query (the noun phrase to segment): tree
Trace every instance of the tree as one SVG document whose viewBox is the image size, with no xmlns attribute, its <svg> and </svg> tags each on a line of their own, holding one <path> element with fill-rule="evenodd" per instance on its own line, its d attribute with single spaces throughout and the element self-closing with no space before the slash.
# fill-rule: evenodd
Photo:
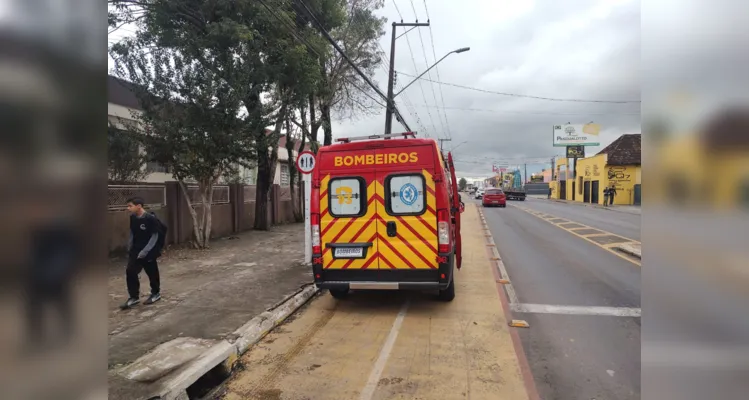
<svg viewBox="0 0 749 400">
<path fill-rule="evenodd" d="M 195 248 L 208 248 L 212 226 L 211 207 L 213 199 L 213 187 L 222 175 L 235 173 L 238 165 L 249 165 L 252 155 L 252 140 L 246 125 L 238 118 L 241 103 L 235 92 L 212 72 L 179 51 L 166 47 L 144 48 L 143 42 L 136 39 L 114 47 L 115 69 L 117 75 L 134 83 L 133 88 L 141 106 L 142 111 L 132 116 L 136 122 L 130 129 L 151 159 L 169 167 L 178 182 L 192 218 Z M 187 180 L 197 181 L 197 192 L 188 186 Z M 197 206 L 202 210 L 198 217 Z"/>
<path fill-rule="evenodd" d="M 359 69 L 369 76 L 373 76 L 381 61 L 381 53 L 377 44 L 380 37 L 385 33 L 383 29 L 385 18 L 378 17 L 373 13 L 383 6 L 383 0 L 319 0 L 310 6 L 313 16 L 309 15 L 303 7 L 299 7 L 298 13 L 306 25 L 318 30 L 317 22 L 329 33 L 350 59 Z M 316 55 L 320 72 L 320 79 L 314 95 L 309 100 L 310 125 L 305 134 L 309 135 L 315 153 L 319 127 L 323 128 L 323 145 L 332 145 L 332 111 L 342 118 L 353 118 L 362 113 L 370 113 L 381 107 L 373 100 L 378 95 L 364 81 L 345 59 L 328 45 L 329 51 Z M 319 116 L 315 113 L 317 107 Z"/>
<path fill-rule="evenodd" d="M 467 186 L 467 180 L 463 177 L 459 179 L 459 190 L 461 191 L 465 191 Z"/>
<path fill-rule="evenodd" d="M 119 184 L 131 184 L 139 181 L 145 178 L 148 174 L 143 166 L 147 159 L 144 154 L 140 151 L 140 143 L 137 137 L 131 132 L 117 127 L 109 121 L 108 126 L 108 179 L 110 183 Z"/>
</svg>

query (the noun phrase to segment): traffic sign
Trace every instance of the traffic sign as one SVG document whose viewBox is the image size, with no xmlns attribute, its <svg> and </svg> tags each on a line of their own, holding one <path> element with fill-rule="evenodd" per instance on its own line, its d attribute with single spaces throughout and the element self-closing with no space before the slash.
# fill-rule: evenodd
<svg viewBox="0 0 749 400">
<path fill-rule="evenodd" d="M 298 156 L 296 162 L 297 167 L 299 171 L 303 174 L 310 174 L 314 169 L 316 165 L 316 161 L 315 154 L 310 151 L 302 151 Z"/>
</svg>

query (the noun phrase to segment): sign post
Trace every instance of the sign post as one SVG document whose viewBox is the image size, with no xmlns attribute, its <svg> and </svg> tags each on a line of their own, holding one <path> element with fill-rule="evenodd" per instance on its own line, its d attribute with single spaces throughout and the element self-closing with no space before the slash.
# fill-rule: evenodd
<svg viewBox="0 0 749 400">
<path fill-rule="evenodd" d="M 311 175 L 316 165 L 316 161 L 315 154 L 310 151 L 304 151 L 298 154 L 296 162 L 297 168 L 302 175 L 304 190 L 304 215 L 305 237 L 305 263 L 311 264 L 312 260 L 311 229 L 310 213 L 311 191 Z"/>
</svg>

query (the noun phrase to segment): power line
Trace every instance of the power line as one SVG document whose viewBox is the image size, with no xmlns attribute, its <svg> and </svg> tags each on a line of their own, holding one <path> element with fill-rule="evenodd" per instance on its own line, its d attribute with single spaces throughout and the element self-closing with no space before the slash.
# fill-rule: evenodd
<svg viewBox="0 0 749 400">
<path fill-rule="evenodd" d="M 429 68 L 429 62 L 424 44 L 423 37 L 421 30 L 418 30 L 420 40 L 423 52 L 425 63 L 425 67 Z M 438 112 L 438 117 L 442 130 L 443 136 L 446 137 L 451 138 L 451 136 L 447 135 L 445 130 L 445 126 L 443 122 L 441 114 L 444 114 L 444 110 L 441 109 L 442 113 Z M 437 103 L 437 99 L 434 84 L 430 85 L 433 96 L 435 103 Z M 416 21 L 418 21 L 418 16 L 413 0 L 410 1 L 413 10 Z M 431 80 L 431 72 L 427 69 L 427 75 Z M 435 63 L 436 61 L 436 55 L 435 57 Z"/>
<path fill-rule="evenodd" d="M 636 103 L 641 103 L 641 100 L 593 100 L 585 99 L 563 98 L 556 98 L 510 93 L 486 90 L 462 85 L 437 81 L 432 81 L 426 78 L 420 78 L 420 80 L 427 80 L 436 83 L 440 85 L 451 86 L 464 89 L 487 93 L 492 94 L 515 97 L 536 99 L 541 100 L 565 102 L 601 103 L 619 104 Z M 412 75 L 402 72 L 398 72 L 404 75 L 416 78 L 418 75 Z"/>
<path fill-rule="evenodd" d="M 614 115 L 619 116 L 638 116 L 642 114 L 638 113 L 589 113 L 583 112 L 571 113 L 561 112 L 557 113 L 551 112 L 531 112 L 513 111 L 503 110 L 481 109 L 472 108 L 450 107 L 444 107 L 433 105 L 418 104 L 413 106 L 421 108 L 434 108 L 448 110 L 452 110 L 476 112 L 484 112 L 499 113 L 521 115 L 575 115 L 598 116 L 610 116 Z"/>
<path fill-rule="evenodd" d="M 430 41 L 433 53 L 434 58 L 436 61 L 436 53 L 434 43 L 434 37 L 430 23 L 429 27 Z M 451 131 L 448 120 L 447 113 L 443 113 L 445 119 L 445 123 L 447 128 L 448 135 L 451 139 Z M 443 107 L 445 106 L 443 90 L 441 85 L 438 86 Z M 426 0 L 424 0 L 424 5 L 427 17 L 429 23 L 431 20 L 426 2 Z M 437 81 L 441 81 L 439 70 L 439 66 L 435 66 L 437 77 Z"/>
<path fill-rule="evenodd" d="M 377 92 L 377 94 L 387 101 L 387 97 L 350 59 L 325 29 L 303 0 L 298 0 L 299 4 L 303 7 L 318 27 L 318 29 L 328 41 L 349 64 L 362 78 L 365 82 Z M 393 107 L 398 120 L 408 131 L 412 131 L 398 110 L 394 105 Z"/>
<path fill-rule="evenodd" d="M 407 35 L 405 35 L 406 40 L 413 63 L 415 72 L 418 74 L 418 67 L 417 67 L 413 51 L 411 46 L 410 41 Z M 428 108 L 427 111 L 430 121 L 433 130 L 436 132 L 436 127 L 433 121 L 433 118 Z M 392 0 L 397 12 L 403 22 L 403 16 L 395 0 Z M 426 96 L 420 80 L 419 85 L 425 103 L 427 103 Z M 405 26 L 404 29 L 405 31 Z"/>
</svg>

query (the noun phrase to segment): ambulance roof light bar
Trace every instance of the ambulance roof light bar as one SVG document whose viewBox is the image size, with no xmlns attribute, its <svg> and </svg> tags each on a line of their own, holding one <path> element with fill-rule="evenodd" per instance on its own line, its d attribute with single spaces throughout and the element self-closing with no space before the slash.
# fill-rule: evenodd
<svg viewBox="0 0 749 400">
<path fill-rule="evenodd" d="M 337 139 L 337 142 L 344 143 L 349 143 L 353 141 L 370 140 L 390 138 L 396 138 L 400 137 L 405 138 L 411 137 L 415 139 L 417 132 L 413 131 L 408 132 L 387 134 L 374 135 L 345 138 L 341 138 Z"/>
</svg>

